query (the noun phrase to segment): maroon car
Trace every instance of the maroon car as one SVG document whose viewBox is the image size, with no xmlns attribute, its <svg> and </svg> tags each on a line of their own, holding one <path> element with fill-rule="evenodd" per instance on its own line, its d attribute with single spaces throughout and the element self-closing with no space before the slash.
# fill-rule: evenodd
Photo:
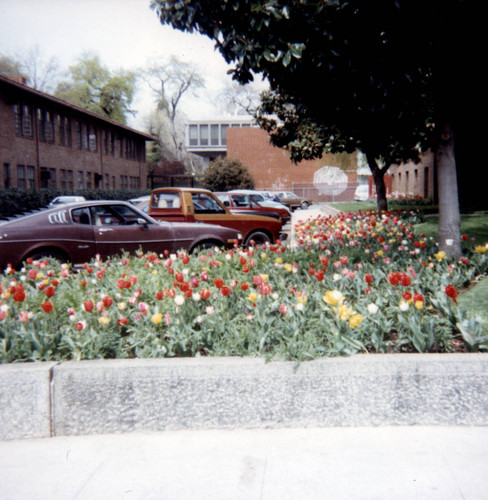
<svg viewBox="0 0 488 500">
<path fill-rule="evenodd" d="M 74 264 L 81 264 L 90 260 L 97 254 L 104 258 L 125 252 L 132 253 L 140 249 L 144 252 L 152 252 L 161 253 L 165 250 L 172 252 L 185 249 L 191 252 L 198 248 L 221 247 L 232 248 L 236 242 L 240 244 L 242 239 L 240 233 L 233 229 L 202 223 L 173 223 L 156 221 L 127 202 L 117 201 L 88 201 L 79 203 L 70 204 L 24 216 L 0 223 L 0 269 L 5 269 L 9 263 L 16 269 L 28 258 L 38 259 L 49 256 Z"/>
</svg>

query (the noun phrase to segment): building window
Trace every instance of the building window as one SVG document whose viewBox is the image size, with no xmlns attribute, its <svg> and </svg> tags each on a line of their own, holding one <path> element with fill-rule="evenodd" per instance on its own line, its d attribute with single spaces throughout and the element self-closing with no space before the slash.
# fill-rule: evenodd
<svg viewBox="0 0 488 500">
<path fill-rule="evenodd" d="M 103 140 L 104 154 L 108 155 L 109 153 L 109 139 L 110 141 L 109 133 L 106 129 L 102 131 L 103 135 Z"/>
<path fill-rule="evenodd" d="M 73 171 L 71 170 L 67 170 L 66 173 L 67 187 L 69 190 L 73 190 L 74 185 L 73 182 Z"/>
<path fill-rule="evenodd" d="M 56 171 L 54 168 L 40 167 L 40 187 L 44 189 L 53 189 L 57 187 L 56 182 Z"/>
<path fill-rule="evenodd" d="M 208 129 L 208 125 L 200 125 L 200 145 L 205 146 L 203 145 L 208 145 L 209 141 L 209 135 L 208 137 L 209 132 Z"/>
<path fill-rule="evenodd" d="M 219 125 L 214 125 L 211 125 L 211 135 L 210 133 L 211 145 L 214 146 L 220 145 L 219 144 Z"/>
<path fill-rule="evenodd" d="M 97 136 L 96 131 L 93 125 L 89 125 L 87 128 L 88 132 L 88 149 L 91 151 L 96 152 L 97 150 Z"/>
<path fill-rule="evenodd" d="M 228 127 L 228 125 L 221 125 L 221 145 L 226 145 L 226 131 Z"/>
<path fill-rule="evenodd" d="M 9 163 L 4 163 L 3 168 L 3 187 L 6 188 L 10 188 L 12 183 L 11 174 L 11 168 Z"/>
<path fill-rule="evenodd" d="M 198 126 L 196 125 L 190 125 L 189 128 L 189 145 L 192 146 L 197 146 L 198 144 Z"/>
<path fill-rule="evenodd" d="M 45 112 L 45 137 L 46 141 L 50 143 L 54 143 L 55 141 L 55 135 L 54 128 L 53 115 L 49 112 Z"/>
<path fill-rule="evenodd" d="M 119 153 L 119 157 L 122 158 L 123 158 L 124 154 L 124 140 L 123 136 L 119 135 L 120 146 Z"/>
<path fill-rule="evenodd" d="M 88 128 L 86 124 L 87 123 L 82 123 L 81 126 L 81 137 L 82 149 L 89 149 L 89 138 L 88 133 L 89 135 Z"/>
<path fill-rule="evenodd" d="M 26 170 L 27 184 L 27 188 L 30 189 L 34 190 L 36 187 L 36 170 L 34 166 L 27 166 Z"/>
<path fill-rule="evenodd" d="M 60 185 L 61 189 L 66 189 L 67 187 L 66 169 L 60 169 Z"/>
<path fill-rule="evenodd" d="M 78 171 L 77 174 L 77 184 L 78 189 L 83 189 L 84 187 L 84 174 L 82 171 Z"/>
<path fill-rule="evenodd" d="M 86 174 L 86 187 L 87 189 L 91 189 L 92 187 L 92 173 L 89 171 L 87 171 Z"/>
<path fill-rule="evenodd" d="M 38 133 L 40 142 L 44 142 L 46 141 L 45 128 L 45 114 L 43 110 L 37 108 Z"/>
<path fill-rule="evenodd" d="M 17 165 L 17 187 L 20 189 L 26 189 L 27 187 L 26 176 L 26 172 L 25 165 Z"/>
<path fill-rule="evenodd" d="M 15 127 L 16 135 L 19 136 L 33 138 L 33 130 L 32 115 L 30 106 L 22 104 L 15 104 L 14 107 L 15 123 Z"/>
<path fill-rule="evenodd" d="M 67 137 L 65 125 L 65 117 L 63 117 L 59 115 L 58 114 L 56 119 L 57 121 L 59 140 L 59 144 L 65 146 L 67 142 Z"/>
<path fill-rule="evenodd" d="M 60 172 L 60 180 L 61 188 L 64 189 L 73 190 L 73 171 L 71 170 L 61 169 Z"/>
<path fill-rule="evenodd" d="M 78 149 L 82 149 L 82 133 L 81 124 L 79 121 L 75 121 L 75 130 L 76 146 Z"/>
</svg>

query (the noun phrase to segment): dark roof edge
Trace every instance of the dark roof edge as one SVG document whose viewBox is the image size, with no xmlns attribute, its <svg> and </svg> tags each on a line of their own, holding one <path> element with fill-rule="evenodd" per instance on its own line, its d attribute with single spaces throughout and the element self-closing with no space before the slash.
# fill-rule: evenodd
<svg viewBox="0 0 488 500">
<path fill-rule="evenodd" d="M 157 137 L 151 135 L 134 129 L 128 126 L 107 118 L 63 100 L 41 91 L 15 81 L 6 76 L 0 74 L 0 82 L 11 86 L 25 92 L 74 110 L 87 115 L 97 120 L 108 123 L 113 126 L 123 129 L 129 132 L 143 137 L 147 140 L 157 140 Z"/>
</svg>

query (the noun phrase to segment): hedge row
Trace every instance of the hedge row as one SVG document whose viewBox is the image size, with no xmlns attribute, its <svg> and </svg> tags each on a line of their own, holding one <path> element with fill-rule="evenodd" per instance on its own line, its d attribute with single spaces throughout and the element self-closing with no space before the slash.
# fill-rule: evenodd
<svg viewBox="0 0 488 500">
<path fill-rule="evenodd" d="M 32 210 L 36 210 L 47 206 L 55 197 L 65 195 L 72 195 L 83 196 L 88 200 L 100 200 L 104 199 L 113 200 L 125 200 L 149 194 L 151 190 L 115 190 L 83 189 L 74 191 L 59 189 L 50 189 L 28 190 L 13 188 L 0 190 L 0 217 L 8 217 Z"/>
</svg>

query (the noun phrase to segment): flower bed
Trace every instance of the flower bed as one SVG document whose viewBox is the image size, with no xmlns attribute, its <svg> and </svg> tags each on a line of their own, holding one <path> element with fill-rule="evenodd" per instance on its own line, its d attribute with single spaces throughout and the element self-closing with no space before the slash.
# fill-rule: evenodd
<svg viewBox="0 0 488 500">
<path fill-rule="evenodd" d="M 378 214 L 372 211 L 315 218 L 301 222 L 294 228 L 298 245 L 293 247 L 277 244 L 223 252 L 217 249 L 189 256 L 185 251 L 174 255 L 141 254 L 131 257 L 126 255 L 106 261 L 96 259 L 77 270 L 50 260 L 30 262 L 18 273 L 8 267 L 0 281 L 0 362 L 51 360 L 212 355 L 216 356 L 243 355 L 300 360 L 365 352 L 442 352 L 488 350 L 488 335 L 476 318 L 466 319 L 457 305 L 457 293 L 488 269 L 488 245 L 475 245 L 464 236 L 464 257 L 458 262 L 449 262 L 433 241 L 412 233 L 411 213 Z"/>
</svg>

